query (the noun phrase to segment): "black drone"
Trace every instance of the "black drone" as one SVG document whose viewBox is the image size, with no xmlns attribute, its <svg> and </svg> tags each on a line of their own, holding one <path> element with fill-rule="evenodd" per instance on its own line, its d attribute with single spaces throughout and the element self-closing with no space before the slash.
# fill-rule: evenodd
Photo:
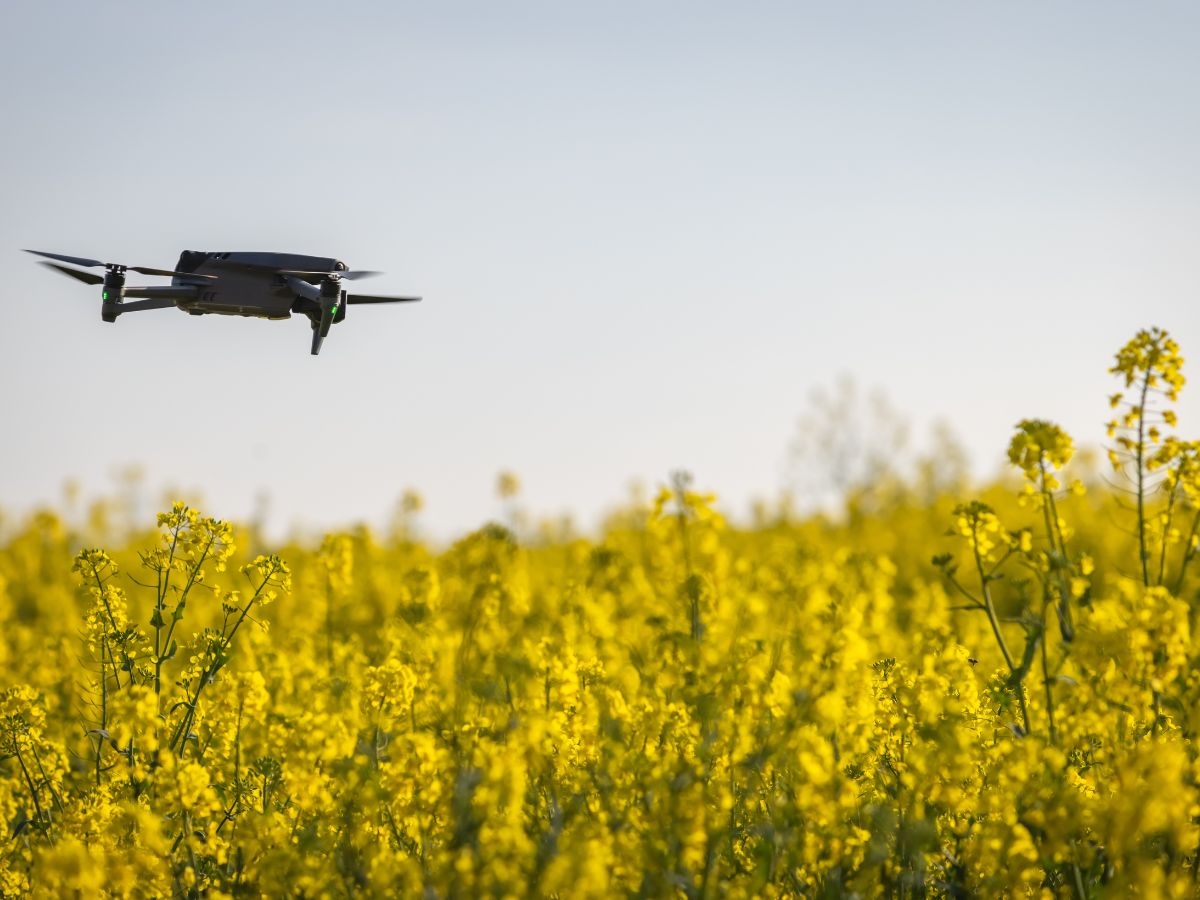
<svg viewBox="0 0 1200 900">
<path fill-rule="evenodd" d="M 344 321 L 347 305 L 419 301 L 421 297 L 348 294 L 342 287 L 342 282 L 381 274 L 373 271 L 350 271 L 342 261 L 331 258 L 282 253 L 183 251 L 175 270 L 125 265 L 46 252 L 28 250 L 37 255 L 84 267 L 104 267 L 104 276 L 49 262 L 42 263 L 88 285 L 102 285 L 101 320 L 113 324 L 119 315 L 136 311 L 176 307 L 193 315 L 215 314 L 249 316 L 272 319 L 288 319 L 294 312 L 308 317 L 313 330 L 311 353 L 317 355 L 332 324 Z M 125 286 L 126 271 L 172 278 L 170 286 Z M 145 298 L 126 303 L 126 298 Z"/>
</svg>

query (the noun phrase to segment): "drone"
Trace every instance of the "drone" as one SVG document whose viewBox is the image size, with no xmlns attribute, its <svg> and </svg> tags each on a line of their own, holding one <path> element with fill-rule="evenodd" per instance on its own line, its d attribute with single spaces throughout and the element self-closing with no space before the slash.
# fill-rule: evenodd
<svg viewBox="0 0 1200 900">
<path fill-rule="evenodd" d="M 285 320 L 295 313 L 307 316 L 313 330 L 311 354 L 317 356 L 332 324 L 343 322 L 348 305 L 420 301 L 420 297 L 353 294 L 343 289 L 343 282 L 375 276 L 381 272 L 351 270 L 338 259 L 286 253 L 183 251 L 174 270 L 128 265 L 34 250 L 25 251 L 55 261 L 42 264 L 90 286 L 102 285 L 101 319 L 114 324 L 119 316 L 131 312 L 175 307 L 192 315 L 231 315 Z M 126 286 L 126 272 L 172 278 L 170 286 Z M 83 271 L 59 263 L 106 270 L 104 275 Z"/>
</svg>

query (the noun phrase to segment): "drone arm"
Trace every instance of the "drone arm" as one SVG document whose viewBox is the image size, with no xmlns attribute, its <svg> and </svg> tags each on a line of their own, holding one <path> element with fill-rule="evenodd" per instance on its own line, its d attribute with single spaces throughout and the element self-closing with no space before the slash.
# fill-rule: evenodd
<svg viewBox="0 0 1200 900">
<path fill-rule="evenodd" d="M 157 309 L 172 308 L 176 306 L 176 301 L 171 299 L 150 299 L 138 301 L 117 304 L 115 311 L 118 315 L 130 312 Z"/>
<path fill-rule="evenodd" d="M 310 284 L 292 275 L 285 275 L 284 279 L 286 283 L 293 291 L 298 296 L 311 301 L 318 301 L 320 297 L 320 287 Z"/>
<path fill-rule="evenodd" d="M 199 289 L 194 286 L 171 286 L 126 287 L 123 292 L 124 297 L 136 297 L 170 301 L 167 305 L 173 305 L 175 300 L 183 300 L 195 298 Z"/>
</svg>

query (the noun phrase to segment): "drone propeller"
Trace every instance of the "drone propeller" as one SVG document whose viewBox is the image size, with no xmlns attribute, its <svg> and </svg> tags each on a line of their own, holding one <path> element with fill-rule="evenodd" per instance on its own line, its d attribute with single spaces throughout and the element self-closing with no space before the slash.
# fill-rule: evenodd
<svg viewBox="0 0 1200 900">
<path fill-rule="evenodd" d="M 104 283 L 104 278 L 98 275 L 69 268 L 55 263 L 42 261 L 41 264 L 47 267 L 51 268 L 77 280 L 89 285 L 98 285 Z"/>
<path fill-rule="evenodd" d="M 403 302 L 417 302 L 421 301 L 422 297 L 404 296 L 357 295 L 355 294 L 348 294 L 346 298 L 346 304 L 369 304 Z"/>
<path fill-rule="evenodd" d="M 421 297 L 348 294 L 342 291 L 340 281 L 343 277 L 352 279 L 381 274 L 376 272 L 312 272 L 281 269 L 280 273 L 288 285 L 300 298 L 316 306 L 315 311 L 310 304 L 306 309 L 313 327 L 311 354 L 317 356 L 332 324 L 341 321 L 345 314 L 345 306 L 352 304 L 366 304 L 421 301 Z M 306 279 L 320 277 L 319 284 L 311 284 Z"/>
<path fill-rule="evenodd" d="M 163 276 L 167 277 L 180 276 L 213 280 L 216 276 L 209 275 L 201 275 L 149 267 L 133 266 L 126 266 L 115 263 L 106 263 L 99 260 L 78 257 L 33 250 L 25 250 L 25 252 L 86 267 L 102 267 L 112 270 L 124 270 L 133 271 L 141 274 Z M 53 266 L 61 271 L 66 272 L 74 271 L 58 266 Z"/>
<path fill-rule="evenodd" d="M 26 249 L 25 252 L 82 266 L 89 267 L 96 267 L 105 265 L 102 261 L 46 252 Z"/>
<path fill-rule="evenodd" d="M 352 280 L 375 277 L 384 273 L 377 271 L 368 270 L 348 271 L 332 271 L 280 270 L 279 274 L 287 276 L 302 278 L 318 278 L 336 281 L 341 279 Z"/>
</svg>

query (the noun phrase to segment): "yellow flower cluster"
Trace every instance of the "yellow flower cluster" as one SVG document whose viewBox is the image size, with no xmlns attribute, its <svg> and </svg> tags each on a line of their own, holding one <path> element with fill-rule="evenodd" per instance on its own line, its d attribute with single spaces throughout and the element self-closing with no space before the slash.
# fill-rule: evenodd
<svg viewBox="0 0 1200 900">
<path fill-rule="evenodd" d="M 1074 453 L 1073 440 L 1056 424 L 1043 420 L 1026 419 L 1018 423 L 1016 433 L 1010 443 L 1008 454 L 1010 462 L 1021 469 L 1029 480 L 1036 481 L 1046 477 L 1048 469 L 1061 469 L 1069 463 Z"/>
<path fill-rule="evenodd" d="M 954 511 L 954 522 L 957 533 L 966 539 L 968 547 L 984 560 L 992 560 L 999 549 L 1008 543 L 1004 540 L 1005 532 L 999 519 L 991 507 L 979 501 L 974 501 L 958 506 Z"/>
<path fill-rule="evenodd" d="M 417 542 L 413 503 L 388 535 L 361 528 L 254 556 L 252 533 L 177 503 L 149 533 L 107 537 L 43 512 L 3 535 L 0 549 L 0 817 L 8 831 L 0 866 L 0 897 L 648 897 L 705 898 L 892 896 L 1196 897 L 1200 876 L 1200 648 L 1197 643 L 1197 445 L 1172 439 L 1122 461 L 1132 487 L 1108 488 L 1082 468 L 1070 437 L 1049 421 L 1020 422 L 1009 455 L 1031 489 L 1017 494 L 1006 481 L 983 487 L 975 499 L 892 489 L 871 511 L 839 519 L 763 515 L 753 528 L 735 526 L 681 472 L 651 502 L 622 511 L 593 539 L 525 535 L 493 523 L 443 549 Z M 1119 354 L 1116 372 L 1130 383 L 1179 393 L 1178 350 L 1163 332 L 1147 331 Z M 1085 492 L 1059 489 L 1077 476 L 1097 485 Z M 516 503 L 516 480 L 499 485 L 505 503 Z"/>
<path fill-rule="evenodd" d="M 1118 352 L 1115 363 L 1109 371 L 1122 377 L 1126 389 L 1143 382 L 1148 389 L 1161 389 L 1171 401 L 1176 400 L 1185 382 L 1182 372 L 1183 361 L 1178 344 L 1162 329 L 1153 328 L 1141 331 Z M 1112 404 L 1116 406 L 1120 399 L 1120 394 Z"/>
</svg>

